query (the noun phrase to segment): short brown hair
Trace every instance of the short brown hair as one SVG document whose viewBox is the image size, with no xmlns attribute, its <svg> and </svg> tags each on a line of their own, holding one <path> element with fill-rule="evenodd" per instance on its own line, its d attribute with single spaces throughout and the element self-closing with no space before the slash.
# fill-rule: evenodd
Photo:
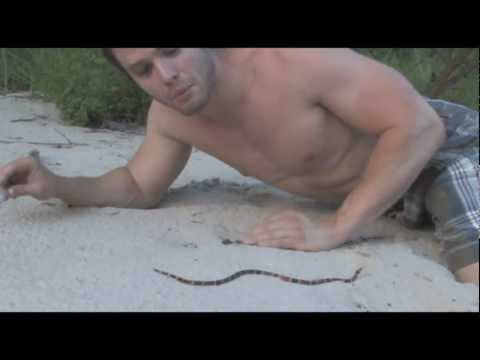
<svg viewBox="0 0 480 360">
<path fill-rule="evenodd" d="M 122 72 L 124 73 L 128 73 L 127 72 L 120 63 L 117 59 L 113 53 L 113 49 L 111 48 L 101 48 L 103 54 L 106 59 L 113 65 Z"/>
</svg>

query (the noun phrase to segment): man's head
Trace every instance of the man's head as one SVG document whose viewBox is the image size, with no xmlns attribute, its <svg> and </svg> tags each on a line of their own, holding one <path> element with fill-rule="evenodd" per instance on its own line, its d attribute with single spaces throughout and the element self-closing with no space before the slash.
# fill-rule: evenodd
<svg viewBox="0 0 480 360">
<path fill-rule="evenodd" d="M 216 82 L 216 70 L 213 50 L 201 48 L 114 48 L 112 49 L 103 49 L 103 53 L 110 62 L 126 73 L 146 92 L 156 100 L 186 115 L 192 115 L 203 109 L 207 104 Z"/>
</svg>

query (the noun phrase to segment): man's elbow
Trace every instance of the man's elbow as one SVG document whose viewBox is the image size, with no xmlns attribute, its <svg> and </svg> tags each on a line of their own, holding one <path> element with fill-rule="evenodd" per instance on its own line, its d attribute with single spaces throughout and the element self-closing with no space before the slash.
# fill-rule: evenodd
<svg viewBox="0 0 480 360">
<path fill-rule="evenodd" d="M 138 189 L 130 198 L 128 202 L 124 207 L 123 205 L 124 208 L 144 210 L 148 210 L 157 208 L 159 206 L 160 200 L 148 198 Z"/>
<path fill-rule="evenodd" d="M 150 199 L 148 200 L 144 200 L 142 203 L 141 201 L 140 205 L 136 208 L 146 210 L 150 210 L 158 208 L 160 204 L 161 200 L 157 199 Z"/>
<path fill-rule="evenodd" d="M 436 145 L 438 149 L 439 148 L 443 145 L 446 140 L 447 136 L 446 128 L 441 118 L 435 113 L 436 114 L 432 115 L 428 121 L 428 127 L 427 129 Z"/>
<path fill-rule="evenodd" d="M 148 195 L 145 194 L 139 186 L 134 187 L 136 188 L 131 188 L 130 196 L 129 197 L 128 202 L 125 207 L 126 208 L 136 209 L 143 210 L 147 210 L 154 209 L 158 207 L 163 197 Z"/>
<path fill-rule="evenodd" d="M 124 169 L 127 175 L 127 179 L 124 191 L 126 195 L 125 199 L 125 203 L 121 207 L 133 209 L 140 209 L 144 210 L 157 208 L 159 204 L 162 196 L 155 196 L 151 194 L 146 194 L 138 183 L 133 175 L 126 166 Z"/>
<path fill-rule="evenodd" d="M 416 136 L 425 145 L 429 144 L 433 146 L 436 150 L 442 146 L 446 140 L 446 129 L 444 124 L 441 118 L 432 110 L 433 113 L 429 113 L 429 114 L 420 118 L 415 122 L 415 126 L 412 127 L 415 138 Z"/>
</svg>

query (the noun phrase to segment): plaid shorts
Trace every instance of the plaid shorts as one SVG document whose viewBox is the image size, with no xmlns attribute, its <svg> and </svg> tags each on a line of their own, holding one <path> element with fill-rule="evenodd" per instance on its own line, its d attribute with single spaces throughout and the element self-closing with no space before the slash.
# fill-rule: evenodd
<svg viewBox="0 0 480 360">
<path fill-rule="evenodd" d="M 464 106 L 441 100 L 426 99 L 442 119 L 447 131 L 447 140 L 432 158 L 412 186 L 403 197 L 403 223 L 410 228 L 417 228 L 429 221 L 433 222 L 435 229 L 435 237 L 442 242 L 444 251 L 444 258 L 448 266 L 453 272 L 479 261 L 480 203 L 479 131 L 479 113 Z"/>
</svg>

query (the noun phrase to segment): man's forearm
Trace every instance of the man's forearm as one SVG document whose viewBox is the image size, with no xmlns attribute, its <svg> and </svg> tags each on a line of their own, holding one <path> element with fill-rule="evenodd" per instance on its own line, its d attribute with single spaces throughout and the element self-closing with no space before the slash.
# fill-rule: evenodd
<svg viewBox="0 0 480 360">
<path fill-rule="evenodd" d="M 54 197 L 59 199 L 70 205 L 77 206 L 106 207 L 129 208 L 146 208 L 154 206 L 144 196 L 127 168 L 122 167 L 111 171 L 104 175 L 99 177 L 76 177 L 70 178 L 66 177 L 56 176 L 55 181 Z"/>
<path fill-rule="evenodd" d="M 420 132 L 406 129 L 390 129 L 381 136 L 371 157 L 362 181 L 357 187 L 347 198 L 335 215 L 335 231 L 339 245 L 349 239 L 362 226 L 374 221 L 399 200 L 413 183 L 427 163 L 445 140 L 445 129 L 434 122 L 431 126 L 426 126 Z"/>
</svg>

